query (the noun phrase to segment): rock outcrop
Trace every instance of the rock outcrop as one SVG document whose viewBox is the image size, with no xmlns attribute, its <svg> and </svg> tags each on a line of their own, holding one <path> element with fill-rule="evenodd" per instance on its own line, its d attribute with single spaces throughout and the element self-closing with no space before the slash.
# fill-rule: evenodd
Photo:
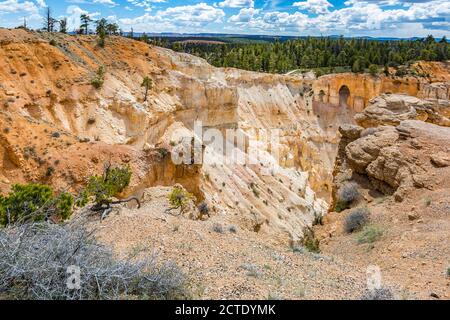
<svg viewBox="0 0 450 320">
<path fill-rule="evenodd" d="M 450 148 L 449 141 L 450 129 L 442 119 L 445 114 L 438 106 L 447 105 L 449 101 L 423 100 L 401 95 L 389 95 L 374 99 L 373 104 L 355 118 L 367 128 L 356 125 L 345 125 L 340 127 L 341 139 L 334 171 L 333 204 L 322 225 L 313 228 L 323 253 L 334 256 L 348 259 L 361 266 L 374 265 L 379 267 L 383 281 L 392 281 L 402 286 L 407 299 L 424 299 L 449 298 L 448 279 L 444 274 L 448 268 L 450 225 Z M 351 232 L 344 227 L 354 210 L 365 210 L 368 220 L 362 228 Z M 349 203 L 340 191 L 347 189 L 353 193 Z M 407 120 L 418 118 L 423 120 Z"/>
<path fill-rule="evenodd" d="M 364 128 L 375 127 L 382 125 L 390 125 L 395 126 L 406 120 L 419 120 L 436 124 L 442 126 L 450 126 L 450 104 L 449 100 L 431 99 L 421 99 L 416 97 L 403 95 L 391 94 L 384 94 L 371 100 L 367 108 L 355 116 L 355 121 Z"/>
<path fill-rule="evenodd" d="M 378 190 L 388 193 L 395 192 L 396 199 L 403 200 L 406 193 L 412 188 L 432 188 L 433 184 L 437 182 L 435 176 L 443 174 L 450 158 L 450 150 L 448 144 L 448 136 L 450 132 L 450 128 L 442 127 L 415 120 L 406 120 L 396 127 L 389 126 L 381 127 L 375 131 L 348 144 L 345 149 L 347 164 L 356 172 L 367 176 Z"/>
</svg>

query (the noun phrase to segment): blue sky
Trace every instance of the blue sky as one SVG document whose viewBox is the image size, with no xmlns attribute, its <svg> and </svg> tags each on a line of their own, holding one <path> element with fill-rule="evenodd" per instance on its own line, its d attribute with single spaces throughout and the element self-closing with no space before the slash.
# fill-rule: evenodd
<svg viewBox="0 0 450 320">
<path fill-rule="evenodd" d="M 94 20 L 103 17 L 118 23 L 123 30 L 127 31 L 132 28 L 137 32 L 179 32 L 183 33 L 198 32 L 292 35 L 320 35 L 373 36 L 405 37 L 433 35 L 450 37 L 450 0 L 290 0 L 205 0 L 201 1 L 187 0 L 0 0 L 0 27 L 14 27 L 22 23 L 25 16 L 30 27 L 36 28 L 42 26 L 42 16 L 47 6 L 51 7 L 55 18 L 68 17 L 70 30 L 75 29 L 79 24 L 79 16 L 83 13 L 89 14 Z"/>
</svg>

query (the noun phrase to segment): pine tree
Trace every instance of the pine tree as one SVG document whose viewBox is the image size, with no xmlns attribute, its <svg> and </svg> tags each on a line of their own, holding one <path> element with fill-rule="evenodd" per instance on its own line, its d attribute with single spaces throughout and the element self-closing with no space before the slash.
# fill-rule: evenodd
<svg viewBox="0 0 450 320">
<path fill-rule="evenodd" d="M 87 14 L 82 14 L 80 17 L 81 22 L 80 29 L 87 35 L 89 31 L 89 25 L 92 20 Z"/>
<path fill-rule="evenodd" d="M 62 33 L 66 34 L 67 32 L 67 18 L 64 18 L 59 21 L 59 23 L 60 27 L 59 32 Z"/>
<path fill-rule="evenodd" d="M 397 41 L 374 41 L 366 39 L 346 39 L 342 37 L 338 39 L 308 37 L 308 38 L 283 41 L 275 41 L 271 43 L 231 43 L 217 45 L 213 44 L 185 43 L 181 44 L 167 41 L 167 38 L 158 38 L 152 41 L 158 45 L 168 47 L 176 51 L 189 53 L 200 56 L 212 64 L 219 67 L 236 67 L 255 71 L 272 72 L 285 72 L 291 70 L 305 68 L 320 68 L 324 72 L 337 72 L 352 69 L 356 72 L 360 72 L 374 64 L 380 70 L 383 66 L 396 67 L 421 59 L 443 61 L 450 59 L 450 45 L 445 37 L 438 42 L 432 37 L 420 40 L 409 41 L 405 40 Z M 144 34 L 141 40 L 147 41 Z"/>
<path fill-rule="evenodd" d="M 378 73 L 378 67 L 376 65 L 372 64 L 369 67 L 369 72 L 372 76 L 376 76 Z"/>
<path fill-rule="evenodd" d="M 357 73 L 361 72 L 361 68 L 360 61 L 359 59 L 356 59 L 353 64 L 352 67 L 352 72 Z"/>
<path fill-rule="evenodd" d="M 107 33 L 110 35 L 114 35 L 118 34 L 119 30 L 119 28 L 118 24 L 114 23 L 108 23 L 106 26 Z"/>
<path fill-rule="evenodd" d="M 148 43 L 149 41 L 149 39 L 145 32 L 144 32 L 141 37 L 140 40 L 143 42 Z"/>
<path fill-rule="evenodd" d="M 98 35 L 102 34 L 100 33 L 106 34 L 106 28 L 108 23 L 106 19 L 104 18 L 101 19 L 95 22 L 96 26 L 96 34 Z"/>
<path fill-rule="evenodd" d="M 153 81 L 147 75 L 143 80 L 141 87 L 144 87 L 145 89 L 144 102 L 147 101 L 148 93 L 149 89 L 152 89 L 153 85 Z"/>
</svg>

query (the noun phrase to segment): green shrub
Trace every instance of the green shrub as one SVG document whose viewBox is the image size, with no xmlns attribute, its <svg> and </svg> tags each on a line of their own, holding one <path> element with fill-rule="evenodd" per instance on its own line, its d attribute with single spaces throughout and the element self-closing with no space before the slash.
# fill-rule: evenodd
<svg viewBox="0 0 450 320">
<path fill-rule="evenodd" d="M 130 183 L 132 174 L 131 170 L 128 166 L 124 167 L 117 167 L 111 168 L 109 165 L 105 170 L 103 176 L 94 176 L 90 177 L 88 184 L 85 190 L 83 191 L 79 200 L 81 204 L 86 203 L 89 198 L 93 196 L 96 206 L 101 206 L 112 202 L 111 198 L 120 194 Z"/>
<path fill-rule="evenodd" d="M 100 89 L 103 85 L 104 84 L 105 68 L 104 66 L 100 66 L 97 71 L 95 77 L 92 79 L 91 83 L 96 89 Z"/>
<path fill-rule="evenodd" d="M 383 230 L 380 228 L 376 226 L 365 226 L 359 235 L 358 234 L 357 240 L 359 244 L 372 243 L 378 240 L 383 234 Z"/>
<path fill-rule="evenodd" d="M 12 190 L 7 197 L 0 196 L 0 225 L 5 226 L 5 225 L 20 222 L 42 221 L 52 216 L 64 220 L 70 217 L 73 208 L 74 200 L 71 194 L 67 193 L 62 193 L 56 197 L 51 187 L 44 185 L 32 184 L 26 185 L 13 185 Z"/>
<path fill-rule="evenodd" d="M 303 242 L 304 247 L 309 251 L 315 253 L 320 253 L 320 250 L 319 241 L 315 236 L 314 231 L 308 229 L 305 233 L 304 237 Z"/>
<path fill-rule="evenodd" d="M 347 233 L 351 233 L 360 229 L 369 221 L 369 210 L 366 208 L 357 208 L 353 210 L 352 210 L 349 215 L 345 218 L 344 225 L 344 229 Z"/>
<path fill-rule="evenodd" d="M 106 33 L 104 29 L 101 29 L 98 35 L 99 36 L 98 41 L 98 45 L 102 48 L 106 47 L 105 46 Z"/>
<path fill-rule="evenodd" d="M 395 75 L 395 76 L 399 77 L 403 77 L 407 75 L 407 71 L 406 68 L 402 67 L 400 67 L 396 70 Z"/>
<path fill-rule="evenodd" d="M 103 86 L 104 82 L 104 80 L 102 79 L 98 79 L 100 78 L 96 77 L 91 81 L 92 87 L 93 85 L 96 89 L 100 89 Z"/>
<path fill-rule="evenodd" d="M 48 167 L 46 173 L 46 177 L 51 177 L 53 174 L 55 170 L 54 167 L 50 167 L 52 166 Z"/>
<path fill-rule="evenodd" d="M 72 213 L 72 211 L 74 204 L 74 198 L 71 193 L 64 192 L 62 193 L 61 193 L 57 199 L 56 206 L 60 217 L 64 220 L 68 219 Z"/>
<path fill-rule="evenodd" d="M 175 208 L 182 208 L 186 206 L 188 204 L 189 200 L 193 199 L 193 195 L 181 188 L 176 186 L 172 190 L 172 191 L 169 195 L 169 201 L 172 207 Z"/>
<path fill-rule="evenodd" d="M 372 63 L 369 67 L 369 73 L 373 76 L 377 75 L 378 73 L 378 66 L 373 64 Z"/>
<path fill-rule="evenodd" d="M 255 196 L 255 197 L 259 198 L 260 196 L 260 192 L 257 187 L 257 185 L 253 182 L 250 183 L 250 188 Z"/>
<path fill-rule="evenodd" d="M 348 207 L 347 205 L 341 202 L 336 202 L 334 210 L 335 212 L 339 213 L 347 209 Z"/>
</svg>

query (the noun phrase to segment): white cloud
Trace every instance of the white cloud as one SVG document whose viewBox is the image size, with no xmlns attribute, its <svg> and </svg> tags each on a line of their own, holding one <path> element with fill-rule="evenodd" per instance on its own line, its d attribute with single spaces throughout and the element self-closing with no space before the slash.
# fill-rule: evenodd
<svg viewBox="0 0 450 320">
<path fill-rule="evenodd" d="M 7 0 L 5 1 L 0 1 L 0 14 L 9 13 L 13 13 L 24 12 L 30 14 L 36 14 L 38 13 L 38 9 L 36 5 L 32 2 L 28 1 L 21 2 L 18 0 Z"/>
<path fill-rule="evenodd" d="M 267 28 L 267 27 L 273 30 L 276 29 L 283 31 L 296 30 L 303 29 L 307 28 L 308 24 L 308 15 L 298 12 L 291 14 L 284 12 L 270 12 L 264 14 L 264 15 L 259 23 Z"/>
<path fill-rule="evenodd" d="M 80 17 L 83 13 L 84 14 L 88 15 L 91 19 L 95 19 L 95 18 L 100 16 L 101 14 L 98 12 L 89 12 L 80 8 L 79 6 L 72 5 L 68 7 L 67 6 L 66 12 L 68 15 L 68 29 L 71 30 L 75 30 L 79 28 L 80 24 Z"/>
<path fill-rule="evenodd" d="M 170 7 L 163 11 L 158 11 L 157 15 L 164 19 L 173 19 L 174 22 L 213 22 L 218 21 L 226 15 L 223 10 L 215 8 L 205 3 L 198 3 L 200 4 L 174 7 Z"/>
<path fill-rule="evenodd" d="M 96 4 L 100 4 L 107 5 L 113 7 L 117 6 L 119 5 L 112 0 L 93 0 L 93 3 Z"/>
<path fill-rule="evenodd" d="M 345 7 L 331 11 L 332 4 L 325 0 L 308 0 L 294 3 L 300 11 L 293 13 L 276 11 L 268 12 L 261 11 L 257 12 L 243 11 L 227 20 L 240 28 L 245 27 L 254 32 L 284 32 L 312 34 L 346 34 L 350 35 L 365 34 L 385 34 L 393 35 L 398 29 L 403 36 L 409 29 L 404 25 L 410 25 L 409 30 L 410 36 L 417 36 L 416 31 L 424 35 L 428 33 L 425 29 L 436 30 L 450 30 L 449 24 L 450 20 L 450 1 L 440 0 L 409 1 L 408 5 L 398 8 L 389 7 L 390 0 L 382 1 L 386 7 L 379 2 L 369 0 L 365 1 L 348 0 Z M 299 12 L 304 10 L 318 15 L 313 16 Z"/>
<path fill-rule="evenodd" d="M 127 0 L 127 2 L 134 6 L 139 8 L 143 8 L 145 12 L 150 12 L 152 9 L 152 4 L 155 3 L 163 3 L 167 1 L 165 0 Z M 132 9 L 130 7 L 126 7 L 125 6 L 126 10 L 131 11 L 130 9 Z"/>
<path fill-rule="evenodd" d="M 299 10 L 305 10 L 314 14 L 324 14 L 329 13 L 329 8 L 334 6 L 331 3 L 326 0 L 306 0 L 304 1 L 292 3 L 294 7 L 298 7 Z"/>
<path fill-rule="evenodd" d="M 148 12 L 141 16 L 134 18 L 129 18 L 119 19 L 120 23 L 133 28 L 137 31 L 147 31 L 152 30 L 156 32 L 167 31 L 180 30 L 180 28 L 190 27 L 196 29 L 202 28 L 210 23 L 221 22 L 225 14 L 222 9 L 215 8 L 205 3 L 198 3 L 200 4 L 172 7 L 159 11 L 154 15 L 150 15 Z M 186 31 L 183 28 L 181 31 Z"/>
<path fill-rule="evenodd" d="M 97 5 L 95 4 L 103 5 L 111 7 L 115 7 L 120 5 L 113 0 L 66 0 L 66 2 L 73 4 L 82 4 Z M 39 1 L 41 0 L 36 0 Z"/>
<path fill-rule="evenodd" d="M 264 0 L 256 3 L 252 0 L 219 0 L 215 3 L 185 1 L 184 5 L 174 6 L 159 10 L 154 10 L 158 3 L 169 2 L 168 0 L 128 0 L 119 2 L 119 0 L 65 0 L 70 4 L 66 9 L 70 29 L 79 28 L 79 16 L 84 13 L 97 20 L 100 12 L 88 12 L 85 7 L 93 10 L 91 5 L 101 5 L 105 16 L 116 16 L 116 20 L 124 29 L 132 27 L 137 31 L 147 31 L 162 32 L 166 31 L 183 32 L 234 30 L 256 33 L 289 34 L 309 34 L 313 35 L 328 34 L 363 35 L 396 35 L 423 36 L 431 33 L 441 35 L 450 32 L 450 0 L 346 0 L 343 7 L 335 8 L 332 0 L 295 0 L 291 2 L 283 0 Z M 16 25 L 24 16 L 33 27 L 40 27 L 42 18 L 39 13 L 48 5 L 52 6 L 54 0 L 0 0 L 0 15 L 4 25 Z M 226 18 L 226 26 L 220 26 Z M 133 18 L 123 18 L 132 14 Z"/>
<path fill-rule="evenodd" d="M 108 20 L 110 22 L 117 22 L 118 20 L 116 15 L 111 15 L 107 17 L 106 16 L 106 20 Z"/>
<path fill-rule="evenodd" d="M 254 7 L 254 0 L 226 0 L 217 4 L 221 7 L 233 8 L 252 7 Z"/>
<path fill-rule="evenodd" d="M 36 0 L 37 5 L 41 8 L 47 7 L 47 3 L 46 5 L 45 0 Z"/>
<path fill-rule="evenodd" d="M 260 9 L 250 8 L 242 8 L 237 15 L 235 15 L 231 16 L 228 20 L 229 22 L 240 23 L 246 23 L 251 21 L 254 16 L 260 12 Z"/>
</svg>

